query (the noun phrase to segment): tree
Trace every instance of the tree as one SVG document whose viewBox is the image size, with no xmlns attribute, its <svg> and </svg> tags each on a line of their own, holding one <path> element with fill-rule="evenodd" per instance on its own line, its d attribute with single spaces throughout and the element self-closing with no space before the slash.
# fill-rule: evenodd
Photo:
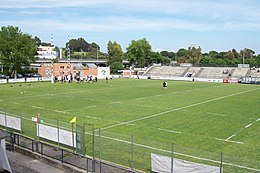
<svg viewBox="0 0 260 173">
<path fill-rule="evenodd" d="M 132 40 L 130 45 L 126 48 L 127 52 L 127 56 L 129 61 L 130 61 L 130 64 L 134 64 L 134 65 L 139 67 L 143 67 L 148 65 L 148 61 L 147 63 L 146 60 L 149 60 L 151 52 L 151 46 L 148 41 L 144 38 L 143 39 L 137 40 L 138 41 Z"/>
<path fill-rule="evenodd" d="M 184 63 L 186 61 L 187 51 L 186 49 L 182 48 L 178 50 L 176 54 L 177 54 L 177 60 L 176 58 L 177 62 L 182 63 Z"/>
<path fill-rule="evenodd" d="M 113 62 L 110 66 L 110 69 L 112 74 L 118 74 L 118 70 L 122 70 L 123 68 L 123 64 L 119 62 L 115 62 L 117 61 Z"/>
<path fill-rule="evenodd" d="M 174 59 L 175 57 L 175 53 L 174 52 L 162 51 L 160 53 L 161 55 L 170 59 Z"/>
<path fill-rule="evenodd" d="M 198 64 L 200 61 L 202 55 L 201 50 L 201 48 L 199 47 L 197 48 L 193 47 L 189 47 L 187 52 L 187 56 L 188 62 L 194 64 Z"/>
<path fill-rule="evenodd" d="M 120 45 L 121 44 L 119 44 L 116 42 L 114 40 L 113 44 L 112 41 L 109 41 L 107 46 L 108 52 L 108 65 L 110 65 L 114 62 L 118 62 L 122 64 L 124 54 Z"/>
<path fill-rule="evenodd" d="M 22 32 L 21 31 L 18 27 L 10 26 L 6 26 L 8 27 L 2 27 L 0 33 L 0 62 L 3 66 L 5 71 L 8 75 L 16 76 L 17 71 L 19 71 L 24 67 L 28 67 L 31 63 L 35 61 L 36 45 L 35 39 L 34 39 L 29 35 Z"/>
</svg>

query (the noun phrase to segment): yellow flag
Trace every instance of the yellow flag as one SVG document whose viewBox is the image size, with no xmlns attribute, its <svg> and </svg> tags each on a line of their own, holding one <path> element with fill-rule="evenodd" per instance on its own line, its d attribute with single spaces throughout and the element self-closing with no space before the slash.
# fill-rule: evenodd
<svg viewBox="0 0 260 173">
<path fill-rule="evenodd" d="M 76 117 L 74 117 L 74 118 L 70 120 L 70 123 L 76 123 Z"/>
</svg>

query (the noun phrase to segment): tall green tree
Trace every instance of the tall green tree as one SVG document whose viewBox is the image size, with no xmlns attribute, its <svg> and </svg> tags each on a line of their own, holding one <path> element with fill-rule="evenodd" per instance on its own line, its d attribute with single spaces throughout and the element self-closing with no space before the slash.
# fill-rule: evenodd
<svg viewBox="0 0 260 173">
<path fill-rule="evenodd" d="M 127 52 L 127 57 L 130 62 L 130 64 L 133 64 L 138 67 L 142 67 L 147 66 L 149 62 L 145 60 L 149 60 L 150 58 L 151 50 L 151 46 L 147 40 L 145 39 L 147 38 L 142 38 L 144 39 L 136 40 L 132 40 L 128 47 L 126 48 Z"/>
<path fill-rule="evenodd" d="M 0 33 L 0 62 L 4 68 L 5 72 L 9 75 L 17 76 L 16 75 L 17 71 L 19 71 L 24 67 L 28 67 L 31 63 L 35 61 L 36 45 L 35 39 L 34 39 L 29 35 L 24 33 L 17 27 L 12 26 L 8 26 L 6 27 L 2 27 Z"/>
<path fill-rule="evenodd" d="M 194 64 L 198 64 L 199 63 L 202 56 L 201 49 L 200 47 L 196 48 L 197 47 L 189 47 L 187 53 L 187 62 Z"/>
<path fill-rule="evenodd" d="M 115 40 L 114 42 L 110 41 L 109 41 L 107 45 L 108 53 L 108 63 L 110 66 L 113 62 L 117 62 L 122 63 L 124 54 L 120 44 L 118 44 Z"/>
</svg>

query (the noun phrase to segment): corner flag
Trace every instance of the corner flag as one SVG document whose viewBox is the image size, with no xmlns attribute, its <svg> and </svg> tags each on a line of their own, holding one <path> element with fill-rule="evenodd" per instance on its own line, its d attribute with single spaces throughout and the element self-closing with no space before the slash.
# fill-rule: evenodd
<svg viewBox="0 0 260 173">
<path fill-rule="evenodd" d="M 74 117 L 74 118 L 70 120 L 70 122 L 71 124 L 76 123 L 76 117 Z"/>
</svg>

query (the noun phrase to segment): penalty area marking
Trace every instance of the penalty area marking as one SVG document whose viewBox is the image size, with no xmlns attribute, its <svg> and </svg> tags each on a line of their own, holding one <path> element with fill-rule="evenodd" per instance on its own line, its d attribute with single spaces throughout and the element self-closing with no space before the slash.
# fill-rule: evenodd
<svg viewBox="0 0 260 173">
<path fill-rule="evenodd" d="M 259 90 L 259 88 L 256 89 L 248 90 L 236 93 L 231 94 L 216 98 L 200 102 L 192 104 L 177 108 L 169 110 L 154 114 L 139 118 L 128 121 L 128 123 L 130 123 L 144 120 L 156 117 L 169 113 L 181 110 L 188 108 L 193 107 L 204 104 L 219 100 L 242 94 L 254 91 Z M 104 130 L 119 126 L 124 125 L 123 123 L 118 123 L 120 124 L 116 124 L 102 128 L 100 129 L 103 130 Z"/>
</svg>

